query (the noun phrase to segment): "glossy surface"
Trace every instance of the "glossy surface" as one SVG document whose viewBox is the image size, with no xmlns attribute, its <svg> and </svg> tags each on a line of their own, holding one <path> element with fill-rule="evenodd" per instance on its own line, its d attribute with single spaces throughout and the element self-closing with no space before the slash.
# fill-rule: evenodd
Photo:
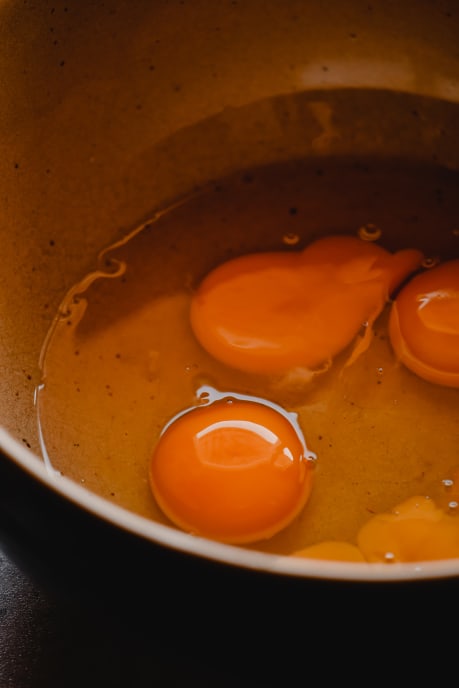
<svg viewBox="0 0 459 688">
<path fill-rule="evenodd" d="M 150 467 L 150 481 L 157 503 L 176 525 L 193 533 L 232 543 L 246 543 L 270 537 L 290 523 L 304 506 L 309 496 L 312 484 L 312 464 L 300 431 L 280 410 L 259 402 L 230 398 L 225 398 L 186 412 L 167 425 L 156 446 Z"/>
<path fill-rule="evenodd" d="M 194 333 L 207 351 L 220 361 L 244 371 L 268 374 L 288 373 L 298 368 L 313 371 L 328 368 L 336 355 L 353 342 L 366 322 L 366 331 L 358 348 L 360 352 L 366 348 L 371 338 L 372 326 L 394 289 L 422 263 L 422 252 L 414 250 L 400 251 L 393 255 L 379 246 L 352 236 L 329 236 L 316 241 L 297 253 L 262 253 L 244 256 L 222 264 L 205 278 L 193 298 L 191 308 L 191 321 Z"/>
<path fill-rule="evenodd" d="M 216 179 L 239 164 L 252 165 L 304 154 L 372 153 L 435 161 L 457 170 L 457 113 L 443 113 L 458 100 L 457 84 L 458 64 L 457 41 L 459 16 L 453 0 L 437 3 L 383 2 L 267 3 L 261 0 L 239 3 L 117 1 L 70 4 L 54 0 L 37 3 L 5 1 L 1 4 L 2 66 L 4 98 L 1 159 L 3 267 L 2 273 L 1 404 L 2 424 L 12 432 L 16 445 L 2 439 L 2 450 L 26 473 L 40 473 L 32 399 L 39 348 L 64 291 L 85 273 L 97 248 L 112 242 L 153 208 L 210 179 Z M 131 517 L 111 505 L 110 479 L 102 480 L 104 461 L 102 446 L 95 447 L 96 467 L 85 483 L 106 498 L 100 516 L 108 518 L 122 531 Z M 287 93 L 290 109 L 285 109 L 285 99 L 248 116 L 243 105 Z M 429 103 L 404 98 L 401 92 L 444 99 L 440 123 Z M 335 108 L 332 88 L 350 88 L 349 107 Z M 76 482 L 70 492 L 84 511 L 92 501 L 91 492 L 78 491 Z M 210 127 L 206 121 L 199 138 L 191 125 L 216 113 L 224 115 Z M 119 468 L 119 503 L 130 453 L 123 453 Z M 152 521 L 148 533 L 149 543 L 163 542 L 162 528 Z M 190 129 L 191 146 L 178 135 L 175 147 L 169 138 L 183 128 Z M 202 552 L 202 544 L 188 537 L 182 549 Z M 67 459 L 78 483 L 82 475 L 74 455 Z M 51 540 L 62 520 L 58 515 L 46 530 Z M 309 105 L 298 108 L 294 94 L 302 94 Z M 81 566 L 81 550 L 74 546 L 74 565 Z M 245 551 L 240 566 L 250 565 L 254 557 Z M 21 450 L 26 443 L 36 454 L 24 457 Z M 30 517 L 30 530 L 37 536 L 36 518 Z M 306 577 L 312 571 L 307 561 L 301 569 Z M 385 88 L 382 98 L 367 89 Z M 240 110 L 239 128 L 231 115 Z M 54 489 L 54 474 L 49 474 L 47 484 Z M 221 556 L 217 547 L 210 558 Z M 138 518 L 136 532 L 143 528 Z M 97 446 L 97 432 L 91 435 Z"/>
<path fill-rule="evenodd" d="M 391 342 L 398 359 L 413 372 L 422 378 L 433 383 L 459 388 L 459 260 L 451 260 L 440 264 L 420 274 L 408 282 L 397 297 L 392 309 L 389 326 Z"/>
<path fill-rule="evenodd" d="M 459 558 L 459 520 L 457 516 L 458 502 L 451 500 L 448 509 L 441 508 L 431 498 L 424 496 L 413 496 L 387 512 L 374 515 L 364 524 L 355 537 L 356 544 L 337 541 L 327 541 L 316 544 L 295 552 L 295 556 L 350 562 L 395 564 Z"/>
<path fill-rule="evenodd" d="M 358 533 L 358 544 L 367 561 L 392 563 L 424 561 L 459 558 L 459 519 L 454 515 L 446 513 L 427 497 L 416 496 L 393 508 L 390 512 L 374 516 Z"/>
<path fill-rule="evenodd" d="M 314 485 L 306 507 L 281 532 L 218 556 L 238 559 L 268 553 L 279 559 L 318 543 L 337 540 L 352 543 L 359 529 L 376 513 L 385 513 L 414 495 L 425 494 L 436 500 L 443 490 L 442 481 L 452 478 L 459 435 L 458 389 L 429 384 L 398 364 L 388 340 L 389 302 L 372 325 L 362 329 L 355 342 L 370 345 L 352 359 L 352 344 L 336 356 L 328 371 L 311 379 L 303 370 L 281 375 L 263 375 L 236 370 L 211 357 L 195 338 L 188 318 L 194 292 L 213 269 L 245 254 L 280 253 L 291 258 L 325 244 L 316 235 L 330 228 L 342 228 L 341 241 L 392 261 L 410 247 L 427 255 L 452 256 L 458 248 L 454 219 L 458 213 L 457 175 L 437 167 L 376 160 L 322 160 L 320 167 L 307 161 L 263 168 L 224 179 L 165 212 L 123 243 L 103 252 L 94 270 L 70 291 L 55 322 L 42 356 L 43 376 L 37 392 L 37 407 L 46 464 L 58 487 L 63 475 L 109 502 L 106 508 L 124 507 L 123 518 L 143 517 L 141 529 L 158 529 L 158 537 L 210 551 L 222 544 L 189 537 L 185 532 L 163 530 L 170 522 L 153 498 L 147 477 L 151 456 L 165 426 L 186 409 L 202 406 L 201 392 L 203 385 L 226 395 L 250 395 L 273 403 L 296 415 L 310 448 L 317 456 Z M 312 560 L 284 557 L 284 569 L 301 565 L 310 569 Z"/>
</svg>

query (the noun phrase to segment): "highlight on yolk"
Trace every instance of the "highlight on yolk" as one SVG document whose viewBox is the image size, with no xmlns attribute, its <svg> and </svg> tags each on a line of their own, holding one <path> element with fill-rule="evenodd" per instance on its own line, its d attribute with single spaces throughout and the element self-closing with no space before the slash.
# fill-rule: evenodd
<svg viewBox="0 0 459 688">
<path fill-rule="evenodd" d="M 427 497 L 411 497 L 389 513 L 378 514 L 370 519 L 359 531 L 357 543 L 367 562 L 410 562 L 445 559 L 459 557 L 459 519 L 446 513 L 437 507 L 433 501 Z"/>
<path fill-rule="evenodd" d="M 450 260 L 414 277 L 399 293 L 392 307 L 389 324 L 389 332 L 392 346 L 396 355 L 403 364 L 413 372 L 427 381 L 453 387 L 459 387 L 459 260 Z"/>
<path fill-rule="evenodd" d="M 373 243 L 351 236 L 341 235 L 319 239 L 300 252 L 272 252 L 247 255 L 229 261 L 216 268 L 203 280 L 192 299 L 190 318 L 195 335 L 203 347 L 215 358 L 228 365 L 246 372 L 283 374 L 297 368 L 316 370 L 327 366 L 336 355 L 355 340 L 364 324 L 371 325 L 396 287 L 422 263 L 423 255 L 417 250 L 403 250 L 393 254 Z M 372 333 L 367 325 L 363 338 L 354 350 L 354 357 L 368 346 Z"/>
<path fill-rule="evenodd" d="M 246 543 L 269 537 L 288 525 L 303 508 L 311 491 L 314 455 L 307 451 L 301 432 L 284 412 L 271 405 L 242 398 L 223 397 L 207 405 L 196 407 L 178 416 L 166 426 L 154 451 L 150 465 L 150 483 L 153 494 L 159 506 L 176 526 L 195 534 L 230 543 Z"/>
</svg>

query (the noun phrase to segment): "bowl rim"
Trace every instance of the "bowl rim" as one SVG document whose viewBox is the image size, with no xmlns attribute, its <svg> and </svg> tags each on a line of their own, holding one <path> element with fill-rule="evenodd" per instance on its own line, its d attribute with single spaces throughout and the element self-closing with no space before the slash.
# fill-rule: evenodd
<svg viewBox="0 0 459 688">
<path fill-rule="evenodd" d="M 459 558 L 409 563 L 370 563 L 331 561 L 269 553 L 218 542 L 179 530 L 173 526 L 159 523 L 114 504 L 67 477 L 61 475 L 47 467 L 43 459 L 17 440 L 8 430 L 0 425 L 0 449 L 6 458 L 14 463 L 36 481 L 88 513 L 124 531 L 142 539 L 183 554 L 242 569 L 307 580 L 312 579 L 340 582 L 356 582 L 367 583 L 423 581 L 459 577 Z"/>
</svg>

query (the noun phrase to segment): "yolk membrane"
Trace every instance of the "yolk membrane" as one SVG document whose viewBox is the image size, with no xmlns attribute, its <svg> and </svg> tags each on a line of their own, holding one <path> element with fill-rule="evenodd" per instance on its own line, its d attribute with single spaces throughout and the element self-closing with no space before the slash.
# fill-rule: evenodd
<svg viewBox="0 0 459 688">
<path fill-rule="evenodd" d="M 409 369 L 420 377 L 430 382 L 453 387 L 459 387 L 459 260 L 450 260 L 414 277 L 399 293 L 392 307 L 389 325 L 389 334 L 394 351 L 399 360 Z"/>
<path fill-rule="evenodd" d="M 261 253 L 243 256 L 227 262 L 213 270 L 202 282 L 193 297 L 190 314 L 192 328 L 201 345 L 216 359 L 234 368 L 249 372 L 282 374 L 297 368 L 314 370 L 324 366 L 355 339 L 364 324 L 371 325 L 383 308 L 393 290 L 420 265 L 423 257 L 419 251 L 408 249 L 392 254 L 379 246 L 352 236 L 342 235 L 319 239 L 302 251 L 294 253 L 283 252 Z M 358 343 L 354 357 L 368 346 L 371 336 L 371 327 L 366 327 L 363 340 Z"/>
<path fill-rule="evenodd" d="M 286 415 L 270 405 L 228 397 L 183 413 L 165 428 L 154 451 L 150 467 L 150 484 L 157 503 L 171 521 L 186 531 L 230 543 L 246 543 L 270 537 L 290 523 L 306 504 L 312 487 L 313 465 L 300 432 Z"/>
</svg>

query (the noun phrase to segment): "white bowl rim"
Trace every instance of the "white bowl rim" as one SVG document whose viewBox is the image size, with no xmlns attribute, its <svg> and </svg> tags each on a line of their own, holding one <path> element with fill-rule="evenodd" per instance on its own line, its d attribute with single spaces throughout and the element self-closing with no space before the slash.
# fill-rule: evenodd
<svg viewBox="0 0 459 688">
<path fill-rule="evenodd" d="M 459 577 L 459 558 L 411 563 L 390 563 L 386 564 L 330 561 L 274 554 L 216 542 L 206 538 L 195 536 L 136 514 L 97 495 L 70 479 L 50 472 L 41 458 L 19 441 L 5 428 L 0 427 L 0 449 L 6 457 L 37 481 L 83 510 L 116 527 L 143 539 L 184 554 L 243 569 L 302 579 L 320 579 L 329 581 L 378 583 L 385 582 L 423 581 Z"/>
</svg>

